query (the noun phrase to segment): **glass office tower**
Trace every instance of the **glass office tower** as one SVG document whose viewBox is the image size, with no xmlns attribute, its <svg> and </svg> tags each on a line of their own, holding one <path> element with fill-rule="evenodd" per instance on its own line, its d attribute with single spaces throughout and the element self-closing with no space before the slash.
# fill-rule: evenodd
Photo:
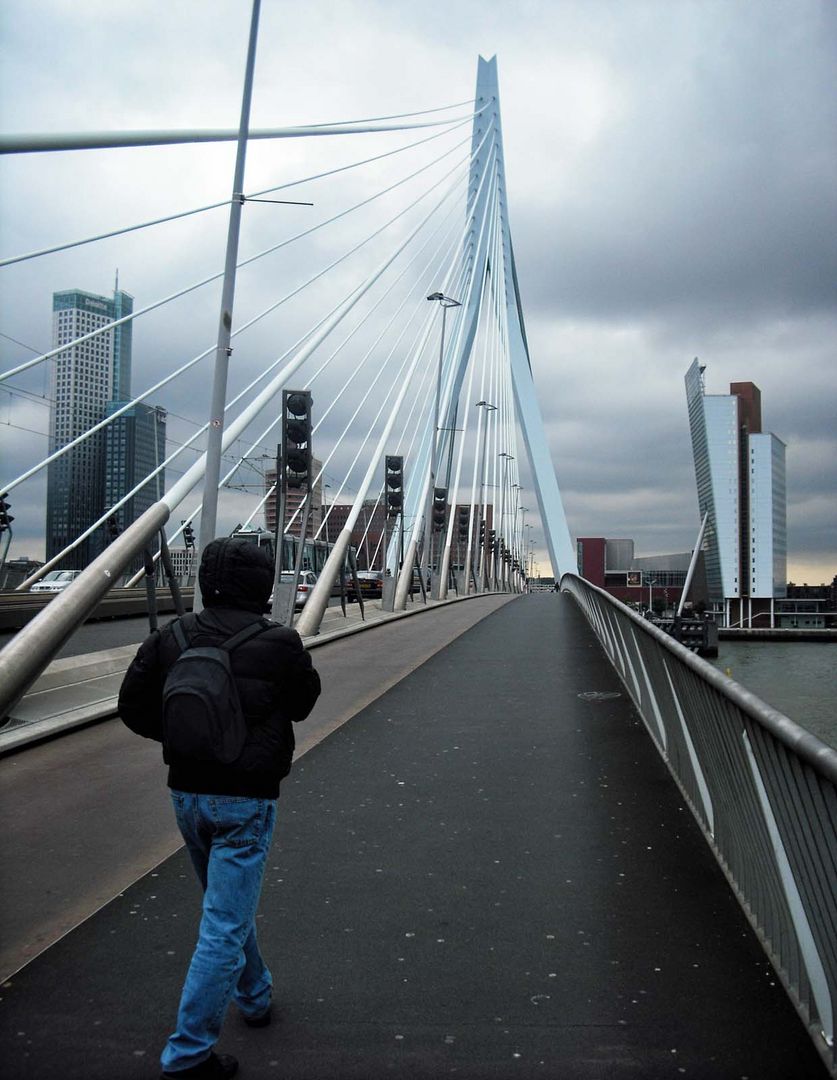
<svg viewBox="0 0 837 1080">
<path fill-rule="evenodd" d="M 761 432 L 761 393 L 752 382 L 732 383 L 729 394 L 711 396 L 705 393 L 704 368 L 696 358 L 685 375 L 685 382 L 700 518 L 708 511 L 705 560 L 710 601 L 731 623 L 740 625 L 765 605 L 752 603 L 786 596 L 786 563 L 787 559 L 785 445 L 777 436 Z"/>
<path fill-rule="evenodd" d="M 58 354 L 54 360 L 51 379 L 50 448 L 51 453 L 78 437 L 103 418 L 109 401 L 117 395 L 130 394 L 131 366 L 131 337 L 130 324 L 98 335 Z M 104 511 L 105 447 L 103 433 L 99 431 L 48 466 L 46 522 L 46 555 L 49 560 L 88 528 Z M 69 343 L 133 311 L 133 297 L 117 290 L 110 298 L 78 290 L 67 290 L 53 295 L 53 348 Z M 62 561 L 61 567 L 82 569 L 103 549 L 103 530 L 96 530 Z"/>
</svg>

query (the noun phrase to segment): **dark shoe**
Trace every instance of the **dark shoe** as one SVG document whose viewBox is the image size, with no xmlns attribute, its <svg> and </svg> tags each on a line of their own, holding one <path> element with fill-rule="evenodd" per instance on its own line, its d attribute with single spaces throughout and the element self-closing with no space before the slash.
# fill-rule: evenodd
<svg viewBox="0 0 837 1080">
<path fill-rule="evenodd" d="M 183 1070 L 174 1072 L 166 1071 L 161 1074 L 162 1080 L 227 1080 L 235 1075 L 238 1070 L 238 1060 L 231 1055 L 217 1055 L 212 1051 L 209 1057 L 197 1065 Z"/>
<path fill-rule="evenodd" d="M 252 1028 L 262 1028 L 270 1025 L 272 1017 L 272 1008 L 269 1004 L 267 1009 L 262 1013 L 254 1017 L 249 1017 L 242 1014 L 242 1017 L 246 1025 Z"/>
</svg>

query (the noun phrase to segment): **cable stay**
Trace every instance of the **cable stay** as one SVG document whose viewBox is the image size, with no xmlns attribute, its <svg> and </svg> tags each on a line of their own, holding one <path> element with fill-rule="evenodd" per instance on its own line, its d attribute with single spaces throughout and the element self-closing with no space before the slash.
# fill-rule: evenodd
<svg viewBox="0 0 837 1080">
<path fill-rule="evenodd" d="M 111 238 L 229 206 L 231 199 L 223 200 L 171 214 L 144 222 L 118 228 L 93 236 L 56 245 L 20 255 L 0 259 L 0 268 L 36 258 Z M 308 176 L 242 195 L 245 201 L 252 201 L 264 196 L 307 184 L 389 158 L 443 137 L 468 124 L 470 120 L 466 119 L 455 124 L 449 129 L 409 143 L 404 146 Z"/>
</svg>

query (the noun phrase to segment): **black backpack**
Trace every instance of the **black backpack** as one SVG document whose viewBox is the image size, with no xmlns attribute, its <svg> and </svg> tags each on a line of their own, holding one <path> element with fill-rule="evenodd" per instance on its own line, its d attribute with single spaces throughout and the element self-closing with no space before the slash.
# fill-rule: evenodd
<svg viewBox="0 0 837 1080">
<path fill-rule="evenodd" d="M 266 620 L 260 620 L 248 626 L 217 646 L 191 647 L 179 620 L 170 625 L 182 652 L 169 671 L 164 684 L 162 704 L 162 722 L 163 744 L 166 760 L 172 755 L 227 764 L 234 762 L 241 755 L 248 731 L 230 661 L 230 653 L 240 645 L 271 628 L 274 624 Z"/>
</svg>

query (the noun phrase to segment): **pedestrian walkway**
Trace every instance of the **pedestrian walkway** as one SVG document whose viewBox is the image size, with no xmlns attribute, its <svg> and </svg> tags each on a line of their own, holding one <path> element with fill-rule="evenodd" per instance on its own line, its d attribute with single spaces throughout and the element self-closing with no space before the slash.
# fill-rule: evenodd
<svg viewBox="0 0 837 1080">
<path fill-rule="evenodd" d="M 269 1077 L 297 1080 L 465 1077 L 469 1080 L 635 1078 L 794 1080 L 827 1074 L 654 748 L 570 597 L 519 597 L 477 624 L 304 755 L 283 787 L 277 837 L 268 865 L 259 923 L 263 951 L 273 967 L 280 1015 L 270 1028 L 252 1031 L 231 1010 L 218 1048 L 240 1057 L 242 1080 Z M 154 1077 L 196 932 L 199 897 L 187 859 L 181 851 L 21 971 L 2 991 L 4 1074 L 20 1079 Z"/>
</svg>

